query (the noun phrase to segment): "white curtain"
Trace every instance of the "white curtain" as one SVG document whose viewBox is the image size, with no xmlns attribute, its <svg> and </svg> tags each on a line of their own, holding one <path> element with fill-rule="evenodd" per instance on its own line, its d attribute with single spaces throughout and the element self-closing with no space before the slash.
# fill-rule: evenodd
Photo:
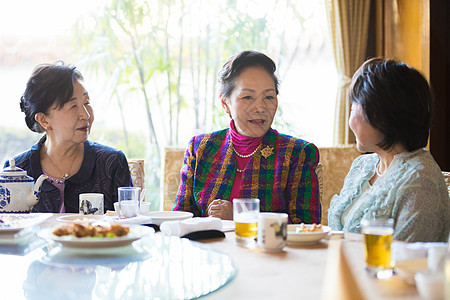
<svg viewBox="0 0 450 300">
<path fill-rule="evenodd" d="M 347 90 L 351 82 L 351 77 L 364 61 L 367 47 L 367 41 L 371 0 L 325 0 L 328 23 L 332 44 L 336 66 L 339 78 L 338 89 L 336 99 L 335 126 L 334 127 L 334 144 L 347 144 L 355 142 L 355 138 L 348 125 L 348 119 L 350 112 L 350 105 L 347 98 Z"/>
</svg>

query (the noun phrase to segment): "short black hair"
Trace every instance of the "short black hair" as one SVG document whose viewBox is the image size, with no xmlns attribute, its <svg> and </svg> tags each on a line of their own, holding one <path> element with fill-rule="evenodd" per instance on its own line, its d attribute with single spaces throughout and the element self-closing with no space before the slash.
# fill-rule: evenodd
<svg viewBox="0 0 450 300">
<path fill-rule="evenodd" d="M 61 61 L 50 64 L 42 64 L 35 67 L 32 74 L 27 83 L 26 89 L 20 100 L 20 105 L 21 111 L 25 113 L 25 120 L 27 125 L 32 131 L 41 133 L 45 130 L 35 120 L 35 115 L 40 112 L 48 115 L 49 109 L 56 104 L 60 109 L 69 101 L 73 94 L 73 83 L 75 79 L 83 81 L 82 75 L 74 66 L 66 65 Z"/>
<path fill-rule="evenodd" d="M 235 84 L 237 77 L 241 74 L 243 70 L 249 67 L 259 66 L 265 69 L 271 76 L 274 82 L 276 94 L 278 95 L 278 85 L 279 85 L 277 76 L 275 75 L 276 67 L 274 62 L 266 55 L 260 52 L 252 50 L 247 50 L 238 53 L 228 59 L 222 68 L 218 75 L 218 80 L 220 84 L 220 94 L 224 96 L 225 98 L 229 97 L 235 88 Z"/>
<path fill-rule="evenodd" d="M 383 134 L 383 139 L 377 146 L 384 150 L 389 150 L 396 144 L 402 144 L 409 152 L 427 146 L 433 111 L 433 99 L 429 84 L 425 78 L 420 72 L 404 63 L 393 59 L 374 58 L 367 61 L 357 70 L 352 79 L 348 95 L 351 102 L 361 105 L 368 123 Z"/>
</svg>

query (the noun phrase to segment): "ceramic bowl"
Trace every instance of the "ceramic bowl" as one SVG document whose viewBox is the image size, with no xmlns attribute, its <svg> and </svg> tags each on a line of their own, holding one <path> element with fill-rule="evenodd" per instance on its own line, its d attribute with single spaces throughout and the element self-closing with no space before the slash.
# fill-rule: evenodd
<svg viewBox="0 0 450 300">
<path fill-rule="evenodd" d="M 309 245 L 318 243 L 322 239 L 328 236 L 328 235 L 331 230 L 331 228 L 327 226 L 322 225 L 322 231 L 308 232 L 298 232 L 298 228 L 302 226 L 299 224 L 289 224 L 287 227 L 287 238 L 288 244 L 299 245 Z M 308 224 L 304 227 L 311 227 L 313 226 Z"/>
</svg>

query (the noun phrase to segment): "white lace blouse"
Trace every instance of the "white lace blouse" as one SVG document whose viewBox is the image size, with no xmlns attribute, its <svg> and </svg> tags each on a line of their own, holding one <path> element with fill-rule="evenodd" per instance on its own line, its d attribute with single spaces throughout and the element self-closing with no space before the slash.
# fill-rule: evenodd
<svg viewBox="0 0 450 300">
<path fill-rule="evenodd" d="M 339 195 L 333 196 L 328 214 L 329 226 L 334 230 L 342 230 L 352 232 L 361 233 L 361 222 L 362 218 L 381 217 L 389 217 L 395 219 L 394 239 L 410 242 L 443 242 L 448 240 L 450 225 L 450 200 L 443 176 L 439 167 L 427 150 L 420 149 L 412 152 L 404 152 L 395 156 L 391 164 L 382 177 L 378 179 L 370 189 L 362 194 L 362 188 L 367 181 L 374 176 L 379 159 L 377 154 L 362 155 L 355 159 L 349 172 L 346 177 L 343 187 Z M 344 212 L 347 213 L 345 225 L 341 224 L 341 217 Z M 357 197 L 358 205 L 347 212 Z"/>
</svg>

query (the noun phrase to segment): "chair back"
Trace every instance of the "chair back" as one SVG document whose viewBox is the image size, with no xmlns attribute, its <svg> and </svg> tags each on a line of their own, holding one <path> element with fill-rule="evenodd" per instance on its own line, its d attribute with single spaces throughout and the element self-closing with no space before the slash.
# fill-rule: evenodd
<svg viewBox="0 0 450 300">
<path fill-rule="evenodd" d="M 322 216 L 321 223 L 324 225 L 328 225 L 328 211 L 331 199 L 335 194 L 339 194 L 343 186 L 344 181 L 354 159 L 361 154 L 356 148 L 355 143 L 350 145 L 342 145 L 331 147 L 319 147 L 320 161 L 323 165 L 323 196 L 321 201 L 322 209 Z"/>
<path fill-rule="evenodd" d="M 142 191 L 145 187 L 145 177 L 144 164 L 144 160 L 142 159 L 128 159 L 128 164 L 133 184 L 133 186 L 138 187 L 140 187 Z"/>
<path fill-rule="evenodd" d="M 449 196 L 450 198 L 450 172 L 445 172 L 443 171 L 442 173 L 444 177 L 446 185 L 448 190 Z"/>
<path fill-rule="evenodd" d="M 177 147 L 166 147 L 164 153 L 163 164 L 162 169 L 163 175 L 161 181 L 161 190 L 162 194 L 161 196 L 162 202 L 160 208 L 165 211 L 169 211 L 173 210 L 175 200 L 178 189 L 181 179 L 180 175 L 180 171 L 183 165 L 184 154 L 186 149 Z"/>
<path fill-rule="evenodd" d="M 319 193 L 319 202 L 323 208 L 323 203 L 322 205 L 323 199 L 324 186 L 323 183 L 323 164 L 319 162 L 315 169 L 315 173 L 316 173 L 318 179 Z"/>
</svg>

